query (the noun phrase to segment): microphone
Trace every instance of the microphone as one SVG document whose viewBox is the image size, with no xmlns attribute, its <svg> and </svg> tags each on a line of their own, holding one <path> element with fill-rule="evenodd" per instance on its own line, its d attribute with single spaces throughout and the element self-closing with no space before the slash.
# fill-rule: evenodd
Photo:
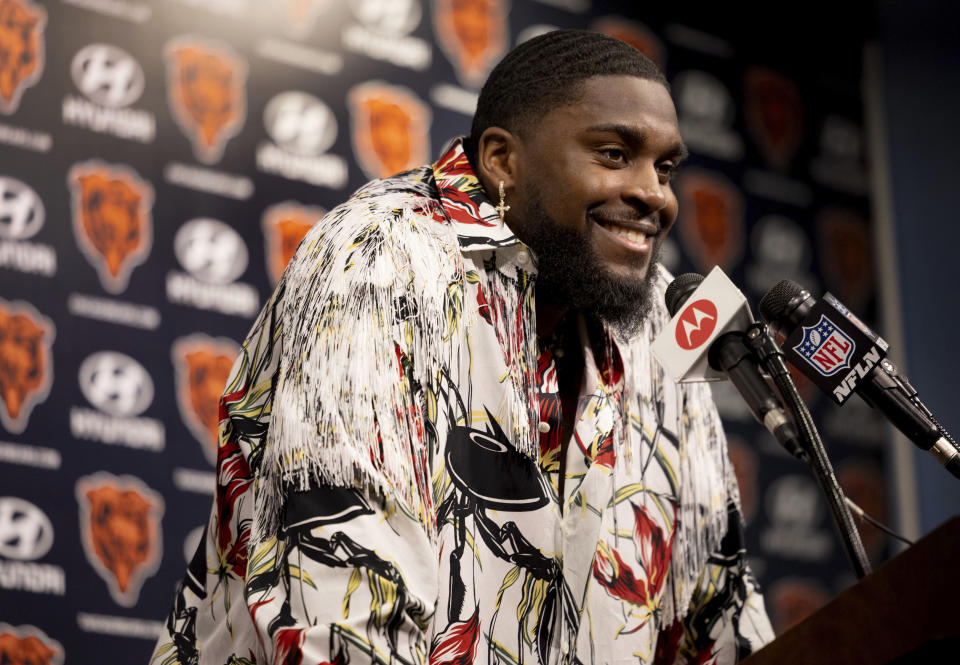
<svg viewBox="0 0 960 665">
<path fill-rule="evenodd" d="M 672 319 L 653 343 L 651 349 L 670 377 L 680 383 L 728 378 L 744 399 L 754 417 L 794 456 L 805 459 L 795 426 L 787 417 L 777 396 L 761 372 L 757 358 L 746 342 L 744 330 L 754 323 L 746 298 L 718 266 L 705 278 L 697 273 L 688 273 L 675 278 L 665 293 L 665 300 Z"/>
<path fill-rule="evenodd" d="M 665 292 L 665 300 L 672 319 L 653 343 L 651 349 L 669 376 L 675 381 L 681 383 L 722 380 L 726 377 L 722 370 L 710 366 L 707 352 L 714 340 L 728 331 L 742 331 L 753 323 L 754 319 L 744 296 L 719 267 L 715 267 L 706 278 L 698 274 L 690 273 L 676 277 Z M 689 301 L 685 308 L 680 306 Z"/>
<path fill-rule="evenodd" d="M 960 478 L 960 451 L 951 437 L 919 400 L 917 391 L 886 357 L 890 345 L 867 326 L 828 292 L 820 301 L 798 284 L 790 280 L 782 280 L 764 295 L 759 304 L 760 317 L 783 339 L 781 346 L 788 361 L 842 406 L 854 392 L 882 414 L 918 447 L 929 452 L 953 475 Z"/>
</svg>

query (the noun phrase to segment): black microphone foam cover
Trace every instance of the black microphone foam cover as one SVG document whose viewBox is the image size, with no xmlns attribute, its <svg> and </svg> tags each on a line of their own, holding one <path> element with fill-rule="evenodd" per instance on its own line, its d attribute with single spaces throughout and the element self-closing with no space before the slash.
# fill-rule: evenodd
<svg viewBox="0 0 960 665">
<path fill-rule="evenodd" d="M 664 296 L 665 303 L 670 316 L 674 316 L 685 301 L 704 279 L 704 276 L 697 273 L 685 273 L 675 278 L 670 284 L 666 290 Z"/>
<path fill-rule="evenodd" d="M 761 318 L 768 323 L 776 323 L 792 309 L 789 304 L 805 290 L 802 286 L 791 280 L 787 279 L 779 282 L 764 295 L 759 302 L 758 307 Z"/>
</svg>

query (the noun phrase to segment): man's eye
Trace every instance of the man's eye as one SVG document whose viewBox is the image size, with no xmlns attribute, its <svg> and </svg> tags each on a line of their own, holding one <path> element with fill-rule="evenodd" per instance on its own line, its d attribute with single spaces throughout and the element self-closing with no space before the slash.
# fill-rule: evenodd
<svg viewBox="0 0 960 665">
<path fill-rule="evenodd" d="M 624 150 L 617 148 L 605 148 L 598 151 L 609 161 L 620 163 L 625 162 L 627 157 Z"/>
<path fill-rule="evenodd" d="M 669 181 L 678 172 L 678 164 L 671 162 L 662 162 L 657 167 L 657 171 L 661 180 Z"/>
</svg>

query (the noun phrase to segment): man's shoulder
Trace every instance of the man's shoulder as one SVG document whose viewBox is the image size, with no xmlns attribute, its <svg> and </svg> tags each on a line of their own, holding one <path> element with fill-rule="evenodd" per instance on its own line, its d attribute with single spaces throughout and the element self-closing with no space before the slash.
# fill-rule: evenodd
<svg viewBox="0 0 960 665">
<path fill-rule="evenodd" d="M 444 213 L 430 167 L 422 167 L 389 178 L 374 180 L 364 185 L 312 227 L 301 243 L 285 274 L 287 285 L 302 276 L 326 273 L 337 279 L 352 283 L 380 283 L 399 279 L 401 273 L 419 274 L 462 259 L 456 237 Z"/>
</svg>

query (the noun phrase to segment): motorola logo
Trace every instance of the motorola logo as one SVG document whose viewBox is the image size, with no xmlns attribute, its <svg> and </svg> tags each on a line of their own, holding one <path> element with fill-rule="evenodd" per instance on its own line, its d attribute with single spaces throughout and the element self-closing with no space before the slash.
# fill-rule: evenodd
<svg viewBox="0 0 960 665">
<path fill-rule="evenodd" d="M 8 559 L 27 561 L 39 559 L 49 551 L 54 541 L 54 533 L 52 525 L 46 514 L 32 503 L 17 497 L 0 497 L 0 555 Z"/>
<path fill-rule="evenodd" d="M 705 299 L 700 299 L 689 305 L 679 316 L 675 334 L 678 345 L 685 350 L 691 350 L 700 346 L 709 339 L 717 324 L 718 318 L 718 310 L 712 301 Z"/>
<path fill-rule="evenodd" d="M 0 240 L 25 240 L 36 234 L 43 225 L 45 218 L 45 210 L 42 202 L 34 190 L 22 182 L 13 178 L 5 177 L 0 177 Z"/>
<path fill-rule="evenodd" d="M 115 46 L 96 42 L 85 47 L 76 54 L 71 65 L 71 75 L 76 87 L 95 103 L 112 108 L 121 108 L 134 103 L 143 93 L 145 82 L 144 73 L 139 63 L 127 52 Z"/>
<path fill-rule="evenodd" d="M 174 238 L 174 249 L 178 260 L 184 269 L 194 277 L 203 282 L 220 285 L 228 284 L 242 275 L 248 265 L 248 250 L 241 236 L 232 228 L 219 220 L 208 218 L 198 218 L 189 221 L 182 226 Z"/>
<path fill-rule="evenodd" d="M 148 373 L 138 362 L 122 353 L 110 351 L 104 351 L 89 355 L 81 365 L 78 378 L 81 391 L 89 402 L 98 409 L 112 416 L 124 418 L 135 417 L 144 411 L 152 401 L 154 393 L 153 383 Z"/>
<path fill-rule="evenodd" d="M 264 125 L 270 137 L 283 149 L 298 155 L 312 156 L 321 154 L 332 146 L 337 136 L 337 126 L 336 119 L 332 111 L 325 103 L 308 93 L 297 91 L 287 91 L 274 96 L 267 105 L 264 112 Z"/>
<path fill-rule="evenodd" d="M 394 36 L 401 36 L 409 34 L 420 22 L 422 15 L 422 8 L 419 0 L 357 0 L 349 4 L 357 19 L 372 31 L 385 35 Z"/>
</svg>

